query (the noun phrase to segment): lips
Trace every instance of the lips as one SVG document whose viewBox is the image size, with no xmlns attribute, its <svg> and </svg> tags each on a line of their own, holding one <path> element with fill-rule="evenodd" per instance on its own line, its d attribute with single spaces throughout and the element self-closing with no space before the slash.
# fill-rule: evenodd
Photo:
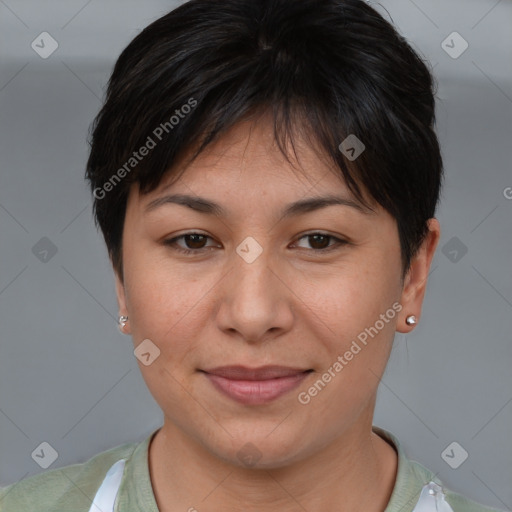
<svg viewBox="0 0 512 512">
<path fill-rule="evenodd" d="M 308 369 L 280 366 L 267 366 L 256 368 L 250 368 L 242 366 L 222 366 L 202 371 L 214 387 L 223 394 L 238 402 L 253 405 L 262 404 L 272 401 L 296 388 L 313 370 Z"/>
<path fill-rule="evenodd" d="M 266 366 L 252 369 L 244 366 L 224 366 L 203 371 L 209 374 L 218 376 L 233 380 L 247 380 L 251 381 L 266 380 L 293 376 L 310 370 L 280 366 Z"/>
</svg>

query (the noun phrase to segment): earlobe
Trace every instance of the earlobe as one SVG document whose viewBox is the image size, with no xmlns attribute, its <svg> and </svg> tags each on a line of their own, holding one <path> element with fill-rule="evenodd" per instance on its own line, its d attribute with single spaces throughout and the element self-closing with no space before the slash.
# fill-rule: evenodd
<svg viewBox="0 0 512 512">
<path fill-rule="evenodd" d="M 117 298 L 119 311 L 118 322 L 118 327 L 121 333 L 126 334 L 131 334 L 130 329 L 128 323 L 128 310 L 126 300 L 125 287 L 118 274 L 114 269 L 115 285 Z"/>
<path fill-rule="evenodd" d="M 428 232 L 423 242 L 411 261 L 410 267 L 405 278 L 400 302 L 402 305 L 402 310 L 397 322 L 397 331 L 401 333 L 407 333 L 413 330 L 420 316 L 423 301 L 425 294 L 427 282 L 431 264 L 440 236 L 440 226 L 437 219 L 433 218 L 428 220 Z"/>
</svg>

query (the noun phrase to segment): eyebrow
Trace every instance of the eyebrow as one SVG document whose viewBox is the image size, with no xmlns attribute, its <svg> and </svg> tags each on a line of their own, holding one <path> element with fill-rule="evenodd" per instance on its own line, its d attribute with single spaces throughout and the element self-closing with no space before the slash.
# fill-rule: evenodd
<svg viewBox="0 0 512 512">
<path fill-rule="evenodd" d="M 364 214 L 376 213 L 374 210 L 350 199 L 338 196 L 329 195 L 325 196 L 313 197 L 302 199 L 287 205 L 281 213 L 280 220 L 290 217 L 321 209 L 333 205 L 340 205 L 353 208 Z M 165 196 L 152 200 L 144 209 L 145 214 L 167 204 L 177 204 L 182 205 L 199 212 L 219 217 L 226 216 L 226 211 L 218 204 L 205 198 L 201 197 L 184 194 L 174 194 Z"/>
</svg>

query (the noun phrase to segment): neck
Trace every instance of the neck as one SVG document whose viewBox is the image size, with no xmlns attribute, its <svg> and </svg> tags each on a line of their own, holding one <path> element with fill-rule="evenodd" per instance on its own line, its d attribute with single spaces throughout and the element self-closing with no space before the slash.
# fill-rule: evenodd
<svg viewBox="0 0 512 512">
<path fill-rule="evenodd" d="M 363 431 L 360 424 L 354 425 L 333 442 L 311 455 L 289 465 L 267 469 L 243 468 L 219 459 L 186 435 L 169 421 L 155 434 L 149 448 L 149 462 L 151 479 L 159 511 L 166 512 L 173 510 L 222 510 L 226 512 L 239 511 L 241 503 L 246 512 L 267 511 L 292 512 L 300 509 L 315 512 L 328 508 L 338 510 L 364 510 L 368 512 L 382 512 L 389 501 L 396 480 L 397 462 L 397 453 L 388 443 L 371 431 L 371 417 Z"/>
</svg>

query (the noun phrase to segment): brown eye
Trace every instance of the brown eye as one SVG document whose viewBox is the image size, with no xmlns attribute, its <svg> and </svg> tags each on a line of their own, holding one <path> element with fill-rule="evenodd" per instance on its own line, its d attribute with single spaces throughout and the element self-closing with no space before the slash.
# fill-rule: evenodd
<svg viewBox="0 0 512 512">
<path fill-rule="evenodd" d="M 314 251 L 325 252 L 334 249 L 339 246 L 342 246 L 348 244 L 348 242 L 344 240 L 334 236 L 322 233 L 312 233 L 302 236 L 298 241 L 306 239 L 309 247 L 302 246 L 302 248 L 310 249 Z"/>
<path fill-rule="evenodd" d="M 184 254 L 200 253 L 204 250 L 208 250 L 214 247 L 206 245 L 206 243 L 211 237 L 201 233 L 186 233 L 171 239 L 164 240 L 164 245 L 168 246 L 175 250 Z"/>
<path fill-rule="evenodd" d="M 186 243 L 187 248 L 192 249 L 200 249 L 204 247 L 205 242 L 208 237 L 204 235 L 198 234 L 187 234 L 189 235 L 184 235 L 183 238 Z"/>
<path fill-rule="evenodd" d="M 310 245 L 311 245 L 313 249 L 323 249 L 329 246 L 329 241 L 331 237 L 330 237 L 326 235 L 314 234 L 316 235 L 307 235 L 310 240 Z"/>
</svg>

